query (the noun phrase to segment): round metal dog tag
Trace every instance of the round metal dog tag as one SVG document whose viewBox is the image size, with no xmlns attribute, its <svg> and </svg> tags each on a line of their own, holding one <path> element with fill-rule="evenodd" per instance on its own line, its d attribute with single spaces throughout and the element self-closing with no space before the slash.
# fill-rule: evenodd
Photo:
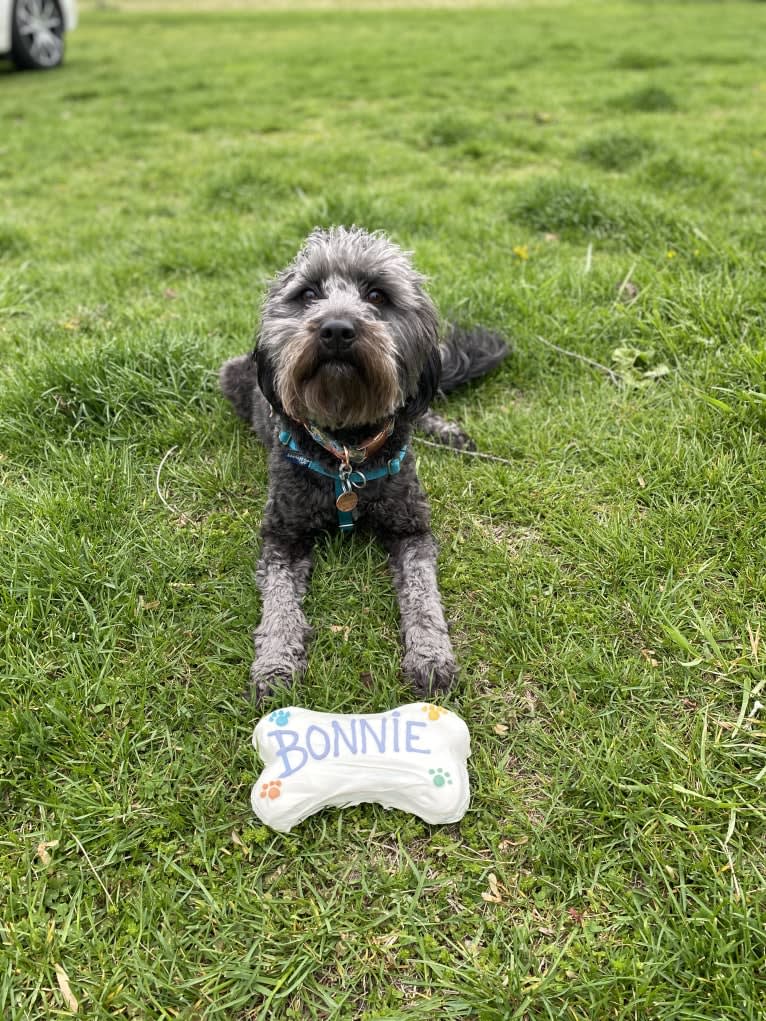
<svg viewBox="0 0 766 1021">
<path fill-rule="evenodd" d="M 336 507 L 338 510 L 347 512 L 353 510 L 357 505 L 358 501 L 358 497 L 356 493 L 352 491 L 345 491 L 338 496 L 336 500 Z"/>
</svg>

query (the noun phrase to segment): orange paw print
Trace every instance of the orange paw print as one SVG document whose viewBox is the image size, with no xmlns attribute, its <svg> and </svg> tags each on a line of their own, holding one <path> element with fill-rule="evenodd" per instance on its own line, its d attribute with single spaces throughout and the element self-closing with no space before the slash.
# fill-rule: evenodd
<svg viewBox="0 0 766 1021">
<path fill-rule="evenodd" d="M 423 712 L 427 713 L 429 720 L 434 721 L 439 720 L 441 716 L 446 714 L 448 710 L 432 704 L 426 704 L 421 707 Z"/>
<path fill-rule="evenodd" d="M 281 793 L 281 787 L 282 785 L 280 780 L 273 780 L 275 781 L 266 782 L 262 784 L 260 795 L 261 799 L 267 797 L 272 800 L 278 798 Z"/>
</svg>

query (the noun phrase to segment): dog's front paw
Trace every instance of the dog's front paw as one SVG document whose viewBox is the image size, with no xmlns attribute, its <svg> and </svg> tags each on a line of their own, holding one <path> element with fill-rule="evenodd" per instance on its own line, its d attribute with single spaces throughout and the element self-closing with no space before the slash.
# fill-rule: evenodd
<svg viewBox="0 0 766 1021">
<path fill-rule="evenodd" d="M 438 692 L 446 692 L 451 688 L 458 674 L 458 667 L 451 650 L 432 648 L 426 652 L 421 650 L 410 650 L 405 654 L 402 664 L 403 673 L 419 697 L 428 697 Z"/>
<path fill-rule="evenodd" d="M 305 670 L 305 662 L 294 662 L 283 658 L 278 660 L 260 656 L 251 664 L 250 675 L 250 696 L 256 702 L 260 702 L 270 697 L 276 690 L 281 689 L 287 690 L 302 676 Z"/>
</svg>

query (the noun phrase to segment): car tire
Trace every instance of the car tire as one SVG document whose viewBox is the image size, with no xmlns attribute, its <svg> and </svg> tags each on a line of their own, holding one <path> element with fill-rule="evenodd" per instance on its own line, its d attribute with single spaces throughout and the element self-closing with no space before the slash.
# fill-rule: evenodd
<svg viewBox="0 0 766 1021">
<path fill-rule="evenodd" d="M 49 69 L 59 66 L 62 62 L 64 54 L 64 18 L 58 0 L 15 0 L 12 21 L 12 41 L 11 58 L 19 69 Z"/>
</svg>

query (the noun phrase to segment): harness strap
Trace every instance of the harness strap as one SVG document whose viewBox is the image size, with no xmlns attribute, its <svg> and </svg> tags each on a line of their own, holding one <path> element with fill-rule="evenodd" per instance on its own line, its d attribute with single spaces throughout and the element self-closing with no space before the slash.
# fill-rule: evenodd
<svg viewBox="0 0 766 1021">
<path fill-rule="evenodd" d="M 406 445 L 384 465 L 368 472 L 362 472 L 358 467 L 342 475 L 343 465 L 336 470 L 330 470 L 317 461 L 308 457 L 301 451 L 289 430 L 282 430 L 279 434 L 279 442 L 285 447 L 284 454 L 285 458 L 309 470 L 334 480 L 335 501 L 344 493 L 349 491 L 349 485 L 361 489 L 367 482 L 398 474 L 407 453 Z M 354 526 L 353 512 L 349 510 L 345 511 L 337 508 L 338 527 L 345 532 L 350 532 Z M 362 482 L 354 483 L 354 476 L 361 476 Z"/>
</svg>

